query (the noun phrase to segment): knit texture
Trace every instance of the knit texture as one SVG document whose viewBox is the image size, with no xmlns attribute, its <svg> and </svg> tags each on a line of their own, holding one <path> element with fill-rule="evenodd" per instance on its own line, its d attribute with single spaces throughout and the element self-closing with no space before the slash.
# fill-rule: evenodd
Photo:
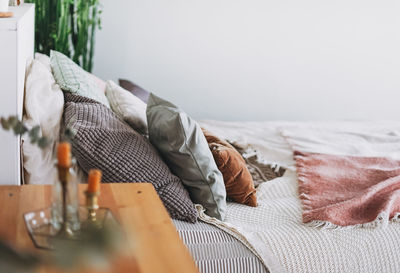
<svg viewBox="0 0 400 273">
<path fill-rule="evenodd" d="M 302 212 L 301 203 L 298 198 L 297 187 L 298 187 L 296 173 L 288 169 L 283 176 L 262 184 L 257 188 L 258 208 L 251 207 L 229 202 L 225 222 L 214 221 L 222 229 L 228 225 L 232 227 L 231 231 L 239 236 L 244 236 L 263 260 L 271 272 L 280 272 L 279 268 L 274 270 L 274 263 L 279 263 L 285 272 L 292 273 L 304 272 L 335 273 L 349 272 L 354 273 L 365 273 L 386 272 L 395 273 L 400 272 L 399 248 L 400 240 L 399 226 L 395 224 L 389 225 L 385 228 L 373 229 L 368 228 L 344 229 L 321 229 L 310 227 L 302 223 Z M 199 220 L 203 220 L 202 215 Z"/>
<path fill-rule="evenodd" d="M 172 218 L 196 223 L 197 213 L 192 202 L 189 197 L 188 193 L 177 176 L 173 175 L 156 151 L 146 138 L 135 131 L 115 115 L 112 111 L 102 104 L 90 99 L 65 92 L 64 124 L 75 132 L 72 150 L 80 166 L 86 174 L 93 168 L 100 169 L 103 173 L 103 180 L 109 182 L 147 182 L 152 183 L 169 213 Z"/>
</svg>

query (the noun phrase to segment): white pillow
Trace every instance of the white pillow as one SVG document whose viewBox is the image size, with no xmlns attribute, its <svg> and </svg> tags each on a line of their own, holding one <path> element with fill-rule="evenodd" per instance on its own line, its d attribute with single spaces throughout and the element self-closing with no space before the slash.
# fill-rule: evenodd
<svg viewBox="0 0 400 273">
<path fill-rule="evenodd" d="M 39 53 L 35 53 L 35 57 L 34 59 L 42 63 L 48 70 L 48 71 L 52 72 L 51 68 L 50 57 L 44 54 Z"/>
<path fill-rule="evenodd" d="M 52 183 L 55 170 L 53 152 L 59 137 L 60 125 L 62 117 L 64 102 L 63 92 L 57 84 L 51 72 L 50 61 L 47 55 L 37 54 L 35 60 L 33 60 L 27 72 L 26 83 L 26 90 L 24 106 L 25 110 L 24 122 L 31 128 L 36 125 L 40 125 L 40 131 L 41 135 L 45 136 L 52 141 L 46 148 L 42 150 L 35 144 L 31 144 L 28 134 L 23 136 L 24 143 L 23 146 L 24 166 L 26 183 L 33 184 L 45 184 Z"/>
<path fill-rule="evenodd" d="M 147 126 L 146 109 L 147 105 L 140 99 L 128 91 L 124 89 L 111 80 L 108 80 L 106 86 L 106 96 L 108 99 L 112 110 L 131 126 L 133 128 L 138 131 L 142 133 L 147 133 Z"/>
</svg>

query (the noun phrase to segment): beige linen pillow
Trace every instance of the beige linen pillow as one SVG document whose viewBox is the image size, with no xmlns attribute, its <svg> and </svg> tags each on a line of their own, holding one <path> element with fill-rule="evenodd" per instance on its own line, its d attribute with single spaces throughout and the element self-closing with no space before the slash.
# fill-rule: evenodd
<svg viewBox="0 0 400 273">
<path fill-rule="evenodd" d="M 121 87 L 114 82 L 110 80 L 106 82 L 106 96 L 110 104 L 112 110 L 126 122 L 134 129 L 142 133 L 147 133 L 146 104 L 136 96 Z"/>
</svg>

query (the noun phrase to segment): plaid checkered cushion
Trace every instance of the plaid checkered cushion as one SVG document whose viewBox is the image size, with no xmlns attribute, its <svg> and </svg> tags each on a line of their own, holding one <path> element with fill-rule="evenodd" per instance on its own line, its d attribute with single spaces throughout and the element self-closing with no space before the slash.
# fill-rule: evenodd
<svg viewBox="0 0 400 273">
<path fill-rule="evenodd" d="M 97 101 L 109 107 L 110 107 L 109 103 L 103 91 L 104 90 L 100 90 L 99 85 L 96 79 L 93 75 L 89 73 L 84 70 L 74 62 L 62 53 L 55 51 L 51 51 L 50 56 L 50 60 L 55 80 L 62 90 L 78 95 L 92 99 Z"/>
</svg>

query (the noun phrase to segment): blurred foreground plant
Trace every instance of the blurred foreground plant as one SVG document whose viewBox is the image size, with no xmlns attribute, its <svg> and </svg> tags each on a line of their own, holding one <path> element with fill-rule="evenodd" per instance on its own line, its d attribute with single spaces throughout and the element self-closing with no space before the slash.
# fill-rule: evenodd
<svg viewBox="0 0 400 273">
<path fill-rule="evenodd" d="M 27 133 L 29 136 L 31 144 L 37 144 L 39 148 L 43 149 L 47 147 L 51 142 L 51 140 L 44 136 L 40 136 L 40 126 L 38 125 L 34 126 L 32 129 L 28 129 L 24 122 L 19 120 L 16 116 L 9 116 L 8 118 L 0 117 L 0 122 L 2 129 L 8 131 L 12 130 L 15 135 L 23 135 Z M 72 143 L 75 133 L 71 128 L 64 128 L 60 136 L 62 141 L 66 141 Z"/>
<path fill-rule="evenodd" d="M 40 131 L 40 126 L 36 126 L 29 130 L 26 125 L 15 116 L 11 116 L 7 118 L 1 117 L 0 118 L 0 122 L 3 129 L 9 131 L 7 130 L 11 130 L 13 131 L 15 135 L 23 135 L 28 132 L 30 139 L 31 143 L 34 144 L 36 143 L 39 147 L 43 149 L 44 148 L 50 143 L 48 139 L 46 137 L 42 136 L 39 135 Z"/>
<path fill-rule="evenodd" d="M 67 241 L 54 238 L 55 249 L 49 252 L 44 255 L 34 254 L 28 251 L 18 250 L 0 240 L 0 272 L 14 273 L 27 272 L 33 272 L 38 268 L 49 268 L 60 269 L 64 271 L 44 271 L 47 272 L 80 272 L 82 268 L 94 268 L 99 269 L 107 267 L 117 255 L 123 253 L 125 245 L 124 246 L 123 234 L 120 228 L 115 224 L 109 224 L 100 229 L 94 226 L 90 226 L 86 229 L 81 230 L 80 234 L 75 240 Z"/>
<path fill-rule="evenodd" d="M 91 72 L 93 65 L 93 61 L 95 37 L 95 33 L 96 29 L 101 27 L 100 13 L 101 15 L 99 0 L 26 0 L 26 2 L 35 3 L 36 14 L 35 15 L 35 51 L 49 55 L 51 49 L 56 50 L 68 56 L 87 71 Z"/>
</svg>

